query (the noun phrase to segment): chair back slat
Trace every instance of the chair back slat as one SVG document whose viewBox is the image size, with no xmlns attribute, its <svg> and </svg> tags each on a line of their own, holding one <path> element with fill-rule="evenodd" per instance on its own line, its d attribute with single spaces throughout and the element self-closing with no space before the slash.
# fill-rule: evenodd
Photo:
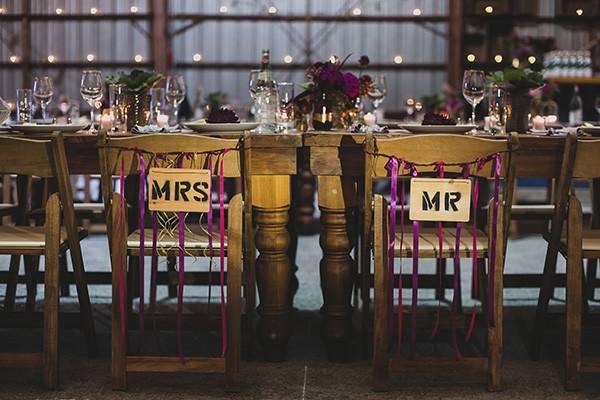
<svg viewBox="0 0 600 400">
<path fill-rule="evenodd" d="M 56 172 L 53 163 L 53 157 L 52 144 L 51 140 L 35 140 L 16 137 L 0 136 L 0 174 L 32 175 L 44 178 L 56 177 Z"/>
<path fill-rule="evenodd" d="M 448 164 L 445 168 L 446 173 L 460 173 L 462 169 L 461 164 L 475 161 L 478 157 L 485 157 L 497 153 L 501 153 L 503 161 L 507 160 L 511 147 L 510 141 L 505 139 L 491 139 L 469 136 L 447 135 L 417 135 L 393 138 L 380 138 L 373 137 L 367 140 L 367 146 L 367 161 L 371 157 L 372 169 L 372 177 L 384 177 L 389 176 L 389 172 L 385 167 L 388 161 L 388 156 L 393 156 L 405 161 L 422 165 L 418 167 L 419 173 L 425 173 L 434 171 L 434 165 L 428 165 L 440 161 Z M 489 162 L 482 170 L 477 172 L 472 168 L 471 174 L 488 178 L 493 175 L 493 162 Z M 509 162 L 502 162 L 502 174 L 506 173 Z M 403 175 L 409 174 L 409 170 L 401 170 L 398 174 Z"/>
<path fill-rule="evenodd" d="M 168 158 L 173 160 L 176 154 L 191 153 L 196 153 L 195 157 L 183 158 L 182 168 L 207 168 L 207 162 L 208 154 L 198 154 L 229 149 L 233 149 L 222 156 L 224 177 L 240 177 L 242 169 L 240 142 L 238 139 L 228 139 L 186 134 L 150 134 L 116 138 L 106 136 L 100 139 L 101 160 L 111 174 L 118 174 L 121 159 L 123 159 L 126 173 L 136 172 L 138 168 L 138 160 L 133 151 L 124 151 L 124 149 L 135 149 L 148 153 L 158 154 L 169 154 Z M 151 156 L 147 153 L 144 158 L 148 168 Z M 213 167 L 217 166 L 217 159 L 213 156 Z M 213 168 L 214 173 L 218 174 L 217 170 Z"/>
<path fill-rule="evenodd" d="M 575 161 L 573 169 L 573 179 L 591 179 L 600 177 L 600 139 L 592 139 L 582 138 L 577 141 L 577 147 Z"/>
</svg>

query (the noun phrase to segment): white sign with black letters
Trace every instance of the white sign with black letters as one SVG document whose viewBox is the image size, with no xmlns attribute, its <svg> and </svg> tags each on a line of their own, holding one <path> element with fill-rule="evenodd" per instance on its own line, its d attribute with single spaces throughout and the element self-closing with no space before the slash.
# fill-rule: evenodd
<svg viewBox="0 0 600 400">
<path fill-rule="evenodd" d="M 150 211 L 177 212 L 197 212 L 204 213 L 209 211 L 211 204 L 210 193 L 211 178 L 210 171 L 206 169 L 153 168 L 149 171 L 148 205 Z"/>
<path fill-rule="evenodd" d="M 455 222 L 468 222 L 470 217 L 471 203 L 471 179 L 422 178 L 411 178 L 410 185 L 410 204 L 409 218 L 414 221 Z"/>
</svg>

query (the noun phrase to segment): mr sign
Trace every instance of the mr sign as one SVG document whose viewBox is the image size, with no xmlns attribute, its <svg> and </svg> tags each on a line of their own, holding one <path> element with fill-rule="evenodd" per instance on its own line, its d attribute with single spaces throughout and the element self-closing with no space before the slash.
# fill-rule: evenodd
<svg viewBox="0 0 600 400">
<path fill-rule="evenodd" d="M 184 212 L 208 212 L 211 204 L 210 194 L 211 178 L 209 170 L 164 168 L 151 168 L 149 172 L 149 194 L 148 199 L 149 210 L 153 211 Z"/>
<path fill-rule="evenodd" d="M 471 203 L 471 179 L 416 178 L 411 179 L 409 219 L 417 221 L 460 222 L 469 222 Z"/>
</svg>

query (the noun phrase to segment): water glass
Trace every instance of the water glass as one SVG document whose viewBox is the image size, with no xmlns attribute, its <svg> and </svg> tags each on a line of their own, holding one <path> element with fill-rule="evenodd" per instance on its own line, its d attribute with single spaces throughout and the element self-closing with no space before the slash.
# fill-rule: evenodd
<svg viewBox="0 0 600 400">
<path fill-rule="evenodd" d="M 493 85 L 490 90 L 488 98 L 488 102 L 489 128 L 490 133 L 495 134 L 501 134 L 505 133 L 508 114 L 507 111 L 507 97 L 506 90 L 500 86 Z"/>
<path fill-rule="evenodd" d="M 127 131 L 127 109 L 126 84 L 111 84 L 109 87 L 109 93 L 110 113 L 112 121 L 112 131 L 123 133 Z"/>
<path fill-rule="evenodd" d="M 178 115 L 178 110 L 179 106 L 185 98 L 186 94 L 186 87 L 185 82 L 183 76 L 179 75 L 169 75 L 166 80 L 165 89 L 165 95 L 167 100 L 171 103 L 173 112 L 174 124 L 175 125 L 179 122 Z"/>
<path fill-rule="evenodd" d="M 42 119 L 48 119 L 47 108 L 48 104 L 52 101 L 52 98 L 54 93 L 52 79 L 47 76 L 38 76 L 40 77 L 35 77 L 33 85 L 33 96 L 35 101 L 40 105 L 42 112 Z"/>
<path fill-rule="evenodd" d="M 484 92 L 486 84 L 486 80 L 484 71 L 478 70 L 466 70 L 464 72 L 462 88 L 463 95 L 466 100 L 472 107 L 471 123 L 475 124 L 475 119 L 476 117 L 475 112 L 476 106 L 484 99 Z"/>
<path fill-rule="evenodd" d="M 149 92 L 151 100 L 150 101 L 150 114 L 148 122 L 148 125 L 157 125 L 162 127 L 168 123 L 168 115 L 164 114 L 165 102 L 165 92 L 164 88 L 151 88 Z"/>
<path fill-rule="evenodd" d="M 290 82 L 281 82 L 277 84 L 279 101 L 278 126 L 279 132 L 287 132 L 294 129 L 295 125 L 293 104 L 294 94 L 294 84 Z"/>
<path fill-rule="evenodd" d="M 16 93 L 17 113 L 17 123 L 30 123 L 32 120 L 32 103 L 33 93 L 31 89 L 17 89 Z"/>
</svg>

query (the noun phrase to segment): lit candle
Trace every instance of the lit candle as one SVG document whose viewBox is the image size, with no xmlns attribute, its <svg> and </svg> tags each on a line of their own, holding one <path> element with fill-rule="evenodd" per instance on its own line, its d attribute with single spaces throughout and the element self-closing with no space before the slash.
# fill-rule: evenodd
<svg viewBox="0 0 600 400">
<path fill-rule="evenodd" d="M 109 114 L 105 114 L 100 117 L 100 125 L 101 129 L 105 129 L 110 130 L 112 127 L 112 121 L 113 119 L 111 115 Z"/>
<path fill-rule="evenodd" d="M 372 126 L 376 124 L 376 116 L 372 113 L 367 113 L 366 115 L 365 113 L 364 120 L 365 124 L 369 126 Z"/>
<path fill-rule="evenodd" d="M 543 117 L 541 116 L 535 116 L 532 120 L 533 129 L 536 130 L 545 130 L 545 121 Z"/>
<path fill-rule="evenodd" d="M 165 114 L 159 114 L 157 117 L 157 123 L 159 127 L 163 127 L 167 125 L 169 120 L 169 116 Z"/>
<path fill-rule="evenodd" d="M 556 124 L 558 120 L 556 115 L 550 115 L 545 117 L 545 123 L 548 124 Z"/>
</svg>

